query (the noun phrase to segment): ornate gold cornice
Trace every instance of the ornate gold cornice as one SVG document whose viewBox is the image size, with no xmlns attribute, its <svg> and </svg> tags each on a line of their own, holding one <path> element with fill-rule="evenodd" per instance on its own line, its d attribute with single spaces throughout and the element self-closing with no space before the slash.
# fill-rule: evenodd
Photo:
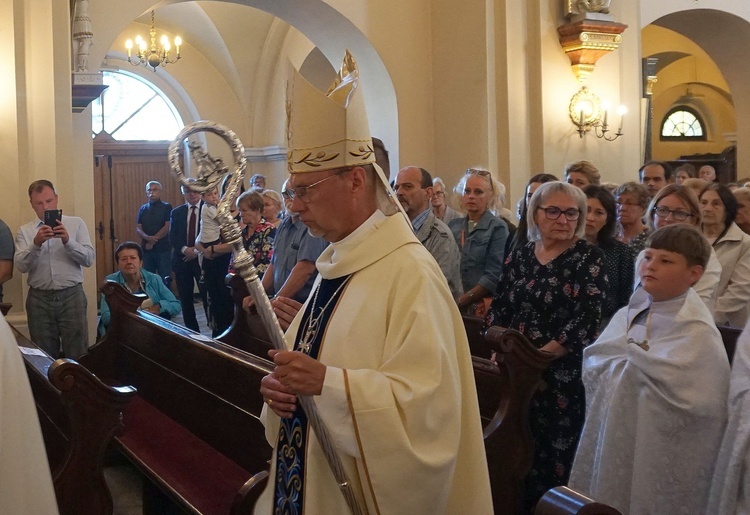
<svg viewBox="0 0 750 515">
<path fill-rule="evenodd" d="M 570 23 L 558 27 L 559 40 L 563 49 L 570 59 L 574 73 L 580 82 L 584 81 L 593 71 L 598 60 L 603 56 L 617 49 L 622 41 L 622 33 L 629 26 L 615 22 L 595 20 L 583 20 Z"/>
</svg>

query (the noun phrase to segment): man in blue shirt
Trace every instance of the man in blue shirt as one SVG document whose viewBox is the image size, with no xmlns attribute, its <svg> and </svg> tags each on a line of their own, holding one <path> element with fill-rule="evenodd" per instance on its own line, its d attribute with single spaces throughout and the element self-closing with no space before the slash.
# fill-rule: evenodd
<svg viewBox="0 0 750 515">
<path fill-rule="evenodd" d="M 148 202 L 140 207 L 137 219 L 136 232 L 142 239 L 141 245 L 143 249 L 143 268 L 150 272 L 154 273 L 162 278 L 171 276 L 171 246 L 168 239 L 172 206 L 161 200 L 162 185 L 157 181 L 149 181 L 146 185 L 146 191 Z"/>
</svg>

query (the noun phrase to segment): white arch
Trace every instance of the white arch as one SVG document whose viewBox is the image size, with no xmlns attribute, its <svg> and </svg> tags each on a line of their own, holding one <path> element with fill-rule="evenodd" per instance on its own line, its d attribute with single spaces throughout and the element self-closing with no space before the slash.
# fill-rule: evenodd
<svg viewBox="0 0 750 515">
<path fill-rule="evenodd" d="M 694 10 L 710 10 L 723 11 L 735 15 L 750 22 L 750 3 L 745 0 L 701 0 L 700 4 L 684 2 L 677 6 L 675 2 L 647 0 L 640 0 L 640 23 L 642 28 L 667 15 L 678 12 Z"/>
</svg>

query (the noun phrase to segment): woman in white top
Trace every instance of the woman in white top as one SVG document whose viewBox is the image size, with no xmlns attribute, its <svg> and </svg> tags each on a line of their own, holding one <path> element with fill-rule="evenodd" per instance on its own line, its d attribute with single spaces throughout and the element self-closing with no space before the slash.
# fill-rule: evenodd
<svg viewBox="0 0 750 515">
<path fill-rule="evenodd" d="M 700 206 L 697 196 L 690 188 L 674 184 L 670 184 L 660 190 L 652 200 L 647 211 L 647 226 L 652 230 L 676 223 L 685 223 L 696 226 L 700 229 L 702 221 Z M 703 275 L 692 287 L 699 295 L 709 309 L 713 314 L 718 283 L 721 275 L 721 265 L 712 247 L 711 255 Z M 643 257 L 643 250 L 636 259 L 635 271 L 637 270 Z"/>
<path fill-rule="evenodd" d="M 729 188 L 719 183 L 710 183 L 701 191 L 700 199 L 703 221 L 702 225 L 703 233 L 715 251 L 723 270 L 718 283 L 714 315 L 716 324 L 744 328 L 750 314 L 750 237 L 741 230 L 735 223 L 738 210 L 737 200 Z"/>
</svg>

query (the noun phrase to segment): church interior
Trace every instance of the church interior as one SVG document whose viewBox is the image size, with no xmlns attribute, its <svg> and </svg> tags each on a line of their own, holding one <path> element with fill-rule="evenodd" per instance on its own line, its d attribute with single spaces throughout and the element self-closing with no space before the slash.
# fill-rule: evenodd
<svg viewBox="0 0 750 515">
<path fill-rule="evenodd" d="M 112 252 L 121 241 L 136 240 L 135 218 L 146 181 L 157 179 L 163 183 L 163 199 L 176 206 L 183 202 L 179 186 L 170 175 L 166 148 L 183 125 L 207 119 L 232 128 L 244 145 L 248 162 L 246 177 L 262 173 L 277 192 L 287 177 L 287 136 L 284 80 L 291 65 L 320 90 L 328 88 L 347 49 L 358 62 L 372 136 L 382 139 L 390 156 L 390 178 L 407 164 L 425 168 L 452 189 L 468 167 L 489 169 L 506 187 L 505 207 L 513 213 L 531 175 L 546 172 L 561 177 L 566 163 L 585 159 L 596 163 L 603 182 L 638 181 L 638 169 L 647 160 L 711 162 L 717 164 L 720 182 L 750 181 L 750 119 L 740 114 L 750 107 L 750 67 L 745 64 L 750 41 L 750 4 L 745 0 L 602 1 L 607 7 L 586 17 L 581 0 L 463 0 L 291 0 L 283 2 L 264 0 L 130 0 L 124 3 L 101 0 L 0 0 L 0 34 L 12 50 L 0 66 L 0 154 L 3 158 L 0 217 L 14 232 L 33 217 L 26 188 L 38 178 L 53 181 L 64 213 L 84 219 L 96 250 L 96 265 L 83 270 L 90 334 L 96 334 L 98 289 L 106 275 L 117 269 Z M 14 305 L 6 320 L 27 336 L 25 304 L 28 289 L 25 274 L 17 273 L 4 286 L 4 302 Z M 150 30 L 169 39 L 170 55 L 149 65 L 138 54 L 140 36 L 149 54 Z M 591 44 L 566 46 L 564 31 L 593 33 Z M 76 32 L 75 15 L 85 9 L 90 33 Z M 579 92 L 594 94 L 594 104 L 581 104 Z"/>
</svg>

